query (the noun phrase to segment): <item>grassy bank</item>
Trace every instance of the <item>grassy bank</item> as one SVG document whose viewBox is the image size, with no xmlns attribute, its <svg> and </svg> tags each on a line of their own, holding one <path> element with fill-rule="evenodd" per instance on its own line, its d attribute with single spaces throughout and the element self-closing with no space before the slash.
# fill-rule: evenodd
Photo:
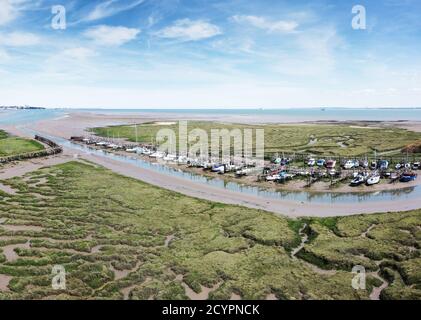
<svg viewBox="0 0 421 320">
<path fill-rule="evenodd" d="M 0 130 L 0 157 L 5 157 L 20 154 L 38 151 L 43 150 L 44 146 L 38 142 L 34 140 L 8 136 L 6 132 Z"/>
<path fill-rule="evenodd" d="M 0 219 L 5 220 L 0 228 L 0 247 L 31 242 L 31 247 L 14 249 L 19 256 L 13 260 L 0 253 L 0 277 L 11 276 L 9 291 L 0 291 L 0 299 L 15 298 L 60 298 L 64 299 L 111 298 L 121 299 L 126 295 L 132 299 L 187 299 L 186 285 L 199 294 L 203 287 L 217 286 L 209 295 L 210 299 L 230 298 L 233 293 L 245 299 L 263 299 L 270 293 L 281 299 L 367 299 L 374 285 L 380 285 L 374 276 L 368 275 L 367 290 L 354 290 L 351 285 L 353 264 L 361 264 L 371 271 L 378 271 L 392 282 L 382 294 L 382 298 L 421 298 L 421 266 L 419 262 L 421 243 L 421 211 L 340 218 L 290 220 L 267 212 L 195 199 L 117 175 L 103 168 L 77 162 L 70 162 L 1 182 L 15 189 L 16 194 L 9 194 L 0 190 Z M 52 265 L 63 264 L 67 273 L 67 290 L 58 291 L 51 289 Z M 290 251 L 301 243 L 298 232 L 304 223 L 308 224 L 309 242 L 296 258 L 291 258 Z M 326 273 L 321 269 L 333 269 L 337 271 Z"/>
<path fill-rule="evenodd" d="M 282 152 L 291 153 L 306 153 L 339 156 L 353 156 L 370 155 L 375 151 L 380 153 L 399 154 L 401 149 L 421 139 L 421 133 L 414 132 L 403 129 L 389 127 L 385 128 L 365 127 L 341 124 L 335 125 L 276 125 L 272 124 L 260 125 L 226 124 L 213 122 L 195 121 L 188 121 L 189 131 L 195 128 L 204 129 L 210 135 L 211 129 L 226 129 L 231 130 L 235 128 L 242 130 L 246 128 L 265 129 L 265 152 L 270 153 Z M 126 138 L 131 141 L 136 141 L 136 131 L 134 125 L 125 125 L 91 129 L 95 134 L 105 137 Z M 138 138 L 139 142 L 149 143 L 153 142 L 159 130 L 165 128 L 174 130 L 178 137 L 178 124 L 161 125 L 154 123 L 148 123 L 137 126 Z"/>
</svg>

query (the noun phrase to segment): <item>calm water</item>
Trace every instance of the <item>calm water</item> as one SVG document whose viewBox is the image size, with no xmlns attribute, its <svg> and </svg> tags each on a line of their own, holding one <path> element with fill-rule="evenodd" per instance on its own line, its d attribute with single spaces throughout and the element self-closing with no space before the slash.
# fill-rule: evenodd
<svg viewBox="0 0 421 320">
<path fill-rule="evenodd" d="M 141 109 L 137 110 L 133 109 L 121 109 L 117 110 L 111 109 L 86 109 L 82 111 L 96 112 L 104 114 L 117 114 L 121 113 L 132 114 L 141 114 L 156 115 L 163 114 L 171 116 L 204 116 L 209 115 L 213 117 L 221 117 L 248 118 L 257 121 L 271 121 L 319 121 L 326 120 L 333 121 L 356 120 L 379 121 L 401 121 L 406 120 L 421 121 L 421 108 L 405 109 L 360 109 L 328 108 L 324 109 L 316 108 L 298 108 L 293 109 L 193 109 Z"/>
<path fill-rule="evenodd" d="M 421 109 L 355 109 L 333 108 L 320 109 L 316 108 L 309 108 L 305 109 L 216 109 L 115 109 L 59 109 L 37 110 L 16 110 L 0 111 L 0 124 L 23 124 L 45 119 L 58 117 L 62 116 L 71 111 L 84 112 L 91 112 L 103 114 L 129 114 L 162 116 L 169 117 L 173 116 L 177 118 L 187 117 L 222 118 L 242 119 L 256 121 L 282 122 L 297 121 L 317 121 L 328 120 L 333 121 L 356 120 L 379 121 L 401 121 L 406 120 L 421 121 Z"/>
<path fill-rule="evenodd" d="M 0 110 L 0 125 L 9 125 L 22 124 L 26 124 L 37 121 L 46 119 L 55 118 L 64 115 L 63 110 L 51 109 L 45 110 Z"/>
</svg>

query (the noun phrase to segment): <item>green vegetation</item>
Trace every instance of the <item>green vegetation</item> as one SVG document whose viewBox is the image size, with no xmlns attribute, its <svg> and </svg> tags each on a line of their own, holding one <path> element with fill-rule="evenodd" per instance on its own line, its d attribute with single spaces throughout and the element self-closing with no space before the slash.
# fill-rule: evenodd
<svg viewBox="0 0 421 320">
<path fill-rule="evenodd" d="M 414 132 L 403 129 L 387 127 L 383 128 L 367 127 L 340 124 L 336 125 L 278 125 L 274 124 L 258 125 L 230 124 L 200 121 L 188 121 L 189 130 L 200 128 L 208 132 L 209 138 L 211 129 L 226 129 L 231 130 L 235 128 L 242 130 L 246 128 L 265 129 L 265 152 L 270 153 L 282 152 L 293 153 L 306 153 L 339 156 L 357 156 L 371 154 L 375 151 L 389 154 L 400 153 L 403 148 L 421 139 L 421 133 Z M 134 125 L 125 125 L 91 129 L 95 134 L 105 137 L 115 137 L 126 138 L 131 141 L 136 141 L 136 131 Z M 153 142 L 159 130 L 165 128 L 174 130 L 178 136 L 178 124 L 162 125 L 151 123 L 137 125 L 138 142 L 149 143 Z"/>
<path fill-rule="evenodd" d="M 0 280 L 6 276 L 12 277 L 6 291 L 0 289 L 0 299 L 38 299 L 43 298 L 66 299 L 121 299 L 125 296 L 132 299 L 187 299 L 186 285 L 199 294 L 202 286 L 215 289 L 208 294 L 210 299 L 230 298 L 233 293 L 245 299 L 263 299 L 270 293 L 281 299 L 368 299 L 373 286 L 379 286 L 382 282 L 372 274 L 368 275 L 367 290 L 354 290 L 351 285 L 353 265 L 360 264 L 373 272 L 380 268 L 380 275 L 392 282 L 380 297 L 389 299 L 410 298 L 419 299 L 421 295 L 421 211 L 326 219 L 310 219 L 292 220 L 266 212 L 237 206 L 214 203 L 192 198 L 117 175 L 103 168 L 80 162 L 70 162 L 0 182 L 16 190 L 16 194 L 0 193 L 0 248 L 13 246 L 17 256 L 14 260 L 4 252 L 0 257 Z M 52 267 L 57 264 L 65 266 L 67 289 L 56 291 L 51 288 Z M 290 256 L 292 249 L 298 246 L 301 239 L 298 233 L 306 222 L 308 226 L 305 231 L 311 234 L 310 240 L 294 259 Z M 326 272 L 319 268 L 335 270 Z"/>
<path fill-rule="evenodd" d="M 32 152 L 39 151 L 44 149 L 43 145 L 36 141 L 22 138 L 8 136 L 6 132 L 0 130 L 0 157 L 3 157 L 15 155 Z"/>
</svg>

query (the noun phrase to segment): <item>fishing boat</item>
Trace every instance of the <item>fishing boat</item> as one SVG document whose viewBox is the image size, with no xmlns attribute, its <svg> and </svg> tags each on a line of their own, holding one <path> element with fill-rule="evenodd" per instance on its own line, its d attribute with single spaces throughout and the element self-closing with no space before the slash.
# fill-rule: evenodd
<svg viewBox="0 0 421 320">
<path fill-rule="evenodd" d="M 327 160 L 326 164 L 326 168 L 329 169 L 334 169 L 336 166 L 336 161 L 334 160 Z"/>
<path fill-rule="evenodd" d="M 321 159 L 317 160 L 317 166 L 321 167 L 325 166 L 325 162 L 326 163 L 325 159 Z"/>
<path fill-rule="evenodd" d="M 380 181 L 380 175 L 377 173 L 376 173 L 372 175 L 367 179 L 366 183 L 368 186 L 378 184 Z"/>
<path fill-rule="evenodd" d="M 313 158 L 311 158 L 309 159 L 307 164 L 309 165 L 307 166 L 314 166 L 316 164 L 316 160 Z"/>
</svg>

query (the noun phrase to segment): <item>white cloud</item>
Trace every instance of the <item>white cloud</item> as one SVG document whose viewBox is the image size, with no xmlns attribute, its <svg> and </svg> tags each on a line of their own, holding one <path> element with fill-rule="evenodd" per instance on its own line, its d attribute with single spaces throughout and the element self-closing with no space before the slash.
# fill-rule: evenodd
<svg viewBox="0 0 421 320">
<path fill-rule="evenodd" d="M 0 26 L 5 25 L 12 21 L 18 16 L 20 11 L 26 10 L 30 8 L 37 7 L 35 6 L 39 5 L 39 1 L 25 0 L 0 0 Z"/>
<path fill-rule="evenodd" d="M 219 27 L 203 20 L 197 20 L 193 21 L 189 19 L 183 19 L 175 21 L 173 25 L 165 28 L 157 32 L 156 35 L 161 38 L 178 39 L 185 41 L 194 41 L 213 37 L 222 33 Z"/>
<path fill-rule="evenodd" d="M 139 29 L 123 27 L 124 26 L 111 26 L 102 25 L 96 26 L 91 28 L 84 32 L 84 35 L 99 44 L 109 46 L 119 46 L 124 44 L 136 38 L 141 31 Z"/>
<path fill-rule="evenodd" d="M 62 53 L 64 56 L 70 58 L 78 60 L 84 60 L 88 58 L 92 57 L 96 55 L 95 51 L 91 49 L 83 47 L 75 47 L 77 48 L 72 48 L 64 50 Z"/>
<path fill-rule="evenodd" d="M 232 20 L 238 23 L 244 23 L 249 24 L 257 28 L 265 30 L 269 32 L 290 33 L 294 32 L 298 28 L 298 23 L 294 21 L 279 20 L 277 21 L 270 21 L 263 17 L 258 16 L 244 15 L 233 15 Z"/>
<path fill-rule="evenodd" d="M 0 35 L 0 44 L 7 46 L 15 47 L 32 46 L 36 45 L 40 43 L 40 40 L 38 36 L 34 34 L 25 32 L 11 32 L 13 33 Z"/>
<path fill-rule="evenodd" d="M 14 19 L 14 15 L 13 8 L 9 0 L 0 0 L 0 25 L 4 25 L 13 20 Z"/>
<path fill-rule="evenodd" d="M 110 0 L 99 4 L 85 17 L 80 20 L 85 21 L 93 21 L 101 19 L 112 16 L 121 12 L 129 10 L 134 8 L 144 2 L 144 0 L 129 1 L 129 3 L 123 1 L 124 4 L 116 2 L 115 0 Z"/>
<path fill-rule="evenodd" d="M 0 48 L 0 64 L 4 62 L 5 62 L 10 59 L 10 57 L 8 53 L 4 50 Z"/>
</svg>

